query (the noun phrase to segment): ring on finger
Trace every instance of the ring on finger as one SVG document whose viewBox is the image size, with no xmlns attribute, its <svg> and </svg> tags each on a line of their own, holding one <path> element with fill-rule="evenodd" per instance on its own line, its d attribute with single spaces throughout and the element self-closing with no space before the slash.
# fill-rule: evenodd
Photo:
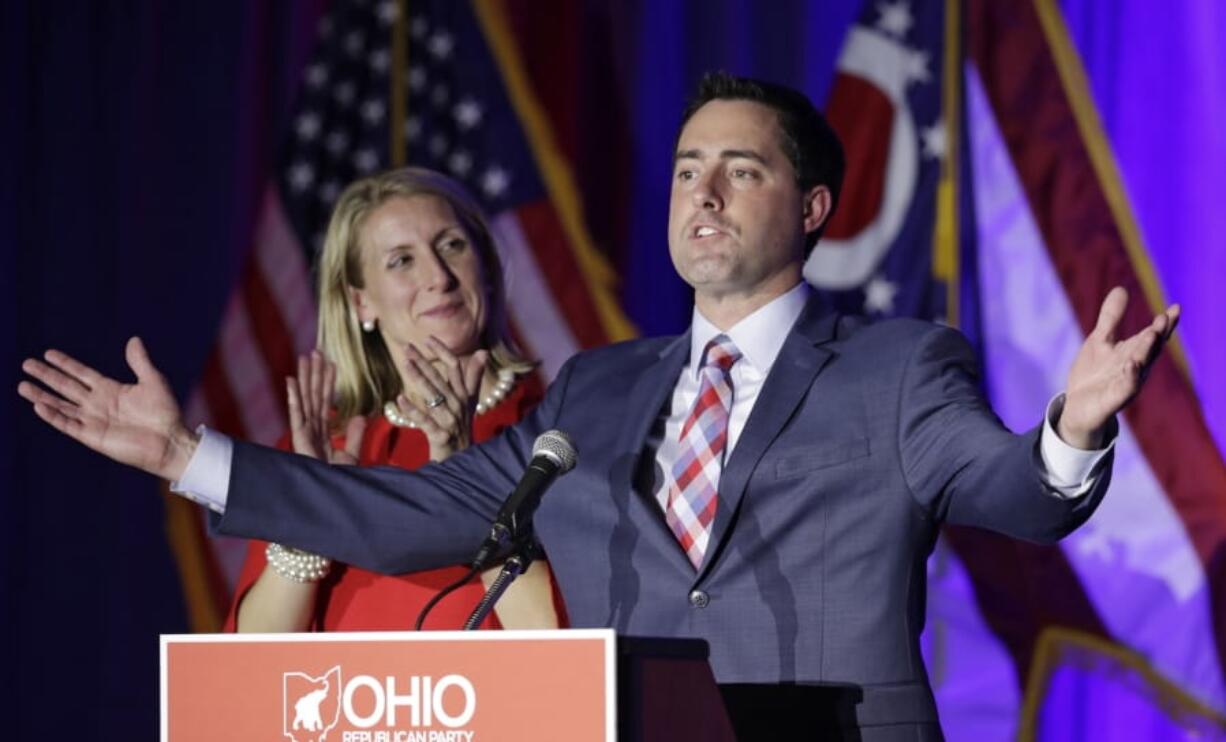
<svg viewBox="0 0 1226 742">
<path fill-rule="evenodd" d="M 426 406 L 431 409 L 436 408 L 444 403 L 446 399 L 444 395 L 439 394 L 431 399 L 426 401 Z"/>
</svg>

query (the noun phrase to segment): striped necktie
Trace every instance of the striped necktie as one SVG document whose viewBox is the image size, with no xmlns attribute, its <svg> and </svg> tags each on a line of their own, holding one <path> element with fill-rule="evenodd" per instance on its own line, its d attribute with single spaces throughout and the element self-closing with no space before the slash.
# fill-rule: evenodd
<svg viewBox="0 0 1226 742">
<path fill-rule="evenodd" d="M 670 486 L 666 511 L 666 520 L 695 568 L 701 565 L 708 542 L 717 504 L 717 490 L 727 441 L 729 416 L 733 398 L 731 367 L 741 358 L 741 353 L 727 336 L 720 334 L 706 345 L 700 370 L 701 380 L 697 399 L 680 432 L 677 458 L 672 468 L 673 481 Z"/>
</svg>

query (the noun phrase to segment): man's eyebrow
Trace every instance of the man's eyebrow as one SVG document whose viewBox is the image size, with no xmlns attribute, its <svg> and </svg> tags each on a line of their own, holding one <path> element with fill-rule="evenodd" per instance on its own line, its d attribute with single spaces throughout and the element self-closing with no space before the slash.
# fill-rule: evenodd
<svg viewBox="0 0 1226 742">
<path fill-rule="evenodd" d="M 729 149 L 720 151 L 719 158 L 724 160 L 733 159 L 749 159 L 764 165 L 768 164 L 766 159 L 756 151 L 740 149 Z M 690 149 L 686 150 L 679 150 L 675 153 L 674 162 L 684 159 L 703 159 L 701 151 L 696 149 Z"/>
<path fill-rule="evenodd" d="M 768 164 L 765 158 L 754 150 L 733 150 L 723 150 L 720 154 L 721 159 L 749 159 L 764 165 Z"/>
</svg>

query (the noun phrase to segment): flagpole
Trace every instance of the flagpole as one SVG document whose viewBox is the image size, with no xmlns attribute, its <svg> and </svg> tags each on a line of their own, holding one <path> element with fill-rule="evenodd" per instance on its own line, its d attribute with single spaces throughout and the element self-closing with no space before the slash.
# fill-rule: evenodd
<svg viewBox="0 0 1226 742">
<path fill-rule="evenodd" d="M 390 91 L 389 144 L 389 156 L 392 167 L 403 167 L 406 163 L 406 139 L 404 135 L 404 128 L 407 112 L 407 105 L 404 75 L 407 68 L 408 56 L 406 27 L 408 11 L 408 0 L 397 0 L 397 12 L 392 28 L 392 60 L 389 78 Z"/>
<path fill-rule="evenodd" d="M 961 95 L 961 37 L 960 30 L 961 12 L 959 0 L 946 0 L 944 11 L 944 26 L 942 98 L 942 124 L 946 133 L 946 143 L 937 193 L 937 211 L 933 239 L 933 274 L 944 283 L 946 297 L 945 322 L 952 327 L 960 326 L 959 259 L 958 189 Z"/>
</svg>

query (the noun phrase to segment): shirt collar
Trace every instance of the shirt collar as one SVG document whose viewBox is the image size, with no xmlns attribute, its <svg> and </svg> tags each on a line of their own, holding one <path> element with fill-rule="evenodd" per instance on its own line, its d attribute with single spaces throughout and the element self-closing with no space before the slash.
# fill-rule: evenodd
<svg viewBox="0 0 1226 742">
<path fill-rule="evenodd" d="M 765 375 L 770 371 L 790 330 L 802 312 L 808 300 L 810 293 L 807 283 L 802 280 L 793 288 L 772 300 L 743 319 L 726 332 L 722 331 L 705 318 L 695 305 L 692 313 L 691 344 L 689 367 L 690 372 L 697 375 L 706 345 L 719 334 L 727 334 L 742 354 L 742 359 Z"/>
</svg>

